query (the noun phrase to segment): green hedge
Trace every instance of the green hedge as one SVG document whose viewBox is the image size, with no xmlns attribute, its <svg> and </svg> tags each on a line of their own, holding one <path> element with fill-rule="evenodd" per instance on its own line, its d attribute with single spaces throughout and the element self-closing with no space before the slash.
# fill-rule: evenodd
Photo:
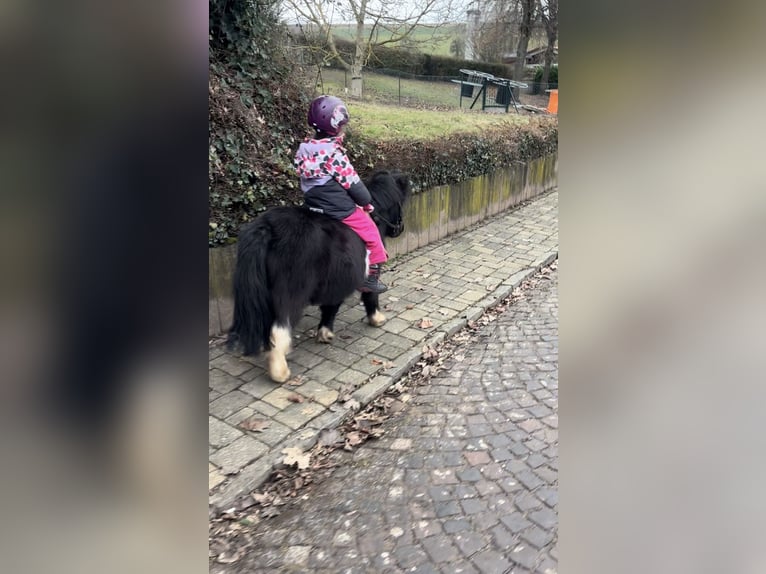
<svg viewBox="0 0 766 574">
<path fill-rule="evenodd" d="M 556 151 L 558 144 L 558 124 L 555 118 L 532 118 L 529 124 L 523 126 L 506 124 L 478 134 L 454 134 L 438 140 L 398 140 L 376 141 L 350 131 L 345 142 L 350 158 L 363 177 L 377 169 L 394 168 L 408 173 L 413 181 L 413 190 L 417 192 L 439 185 L 455 182 L 494 171 L 515 162 L 521 162 L 547 155 Z M 272 174 L 261 174 L 248 185 L 215 188 L 215 197 L 211 196 L 211 231 L 209 240 L 210 246 L 228 243 L 234 240 L 240 226 L 267 207 L 289 204 L 299 204 L 302 198 L 291 163 L 293 150 L 282 149 L 271 165 Z"/>
<path fill-rule="evenodd" d="M 384 46 L 373 46 L 367 67 L 375 69 L 397 70 L 408 74 L 426 76 L 460 77 L 460 69 L 472 69 L 492 74 L 501 77 L 510 78 L 512 74 L 512 67 L 508 65 L 467 60 L 450 57 L 425 54 L 416 51 Z M 356 45 L 350 41 L 336 38 L 335 43 L 338 50 L 347 60 L 352 58 Z"/>
<path fill-rule="evenodd" d="M 554 89 L 558 88 L 558 65 L 552 65 L 549 74 L 548 84 L 544 87 L 541 85 L 542 81 L 543 71 L 544 70 L 543 66 L 539 66 L 535 69 L 532 84 L 532 94 L 541 94 L 544 89 Z"/>
<path fill-rule="evenodd" d="M 532 118 L 528 125 L 505 124 L 477 134 L 453 134 L 437 140 L 390 140 L 379 142 L 351 133 L 346 141 L 349 155 L 360 173 L 367 174 L 377 169 L 396 168 L 409 174 L 413 182 L 413 191 L 417 192 L 439 185 L 458 182 L 473 177 L 489 173 L 515 162 L 523 162 L 548 155 L 556 151 L 558 146 L 558 122 L 553 118 Z"/>
</svg>

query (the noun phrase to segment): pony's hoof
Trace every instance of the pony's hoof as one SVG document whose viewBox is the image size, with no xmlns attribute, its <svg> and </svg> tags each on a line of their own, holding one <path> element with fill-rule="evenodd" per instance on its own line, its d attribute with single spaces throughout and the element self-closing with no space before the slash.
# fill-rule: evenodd
<svg viewBox="0 0 766 574">
<path fill-rule="evenodd" d="M 377 309 L 373 315 L 368 316 L 368 321 L 371 326 L 378 327 L 382 325 L 386 320 L 386 316 L 379 311 Z"/>
<path fill-rule="evenodd" d="M 330 343 L 334 339 L 335 335 L 331 330 L 323 326 L 318 329 L 316 337 L 316 341 L 319 343 Z"/>
<path fill-rule="evenodd" d="M 290 379 L 291 373 L 287 365 L 286 361 L 270 360 L 269 363 L 269 375 L 272 380 L 278 383 L 283 383 Z"/>
<path fill-rule="evenodd" d="M 283 383 L 290 379 L 291 373 L 288 367 L 278 368 L 271 369 L 269 373 L 272 380 L 278 383 Z"/>
</svg>

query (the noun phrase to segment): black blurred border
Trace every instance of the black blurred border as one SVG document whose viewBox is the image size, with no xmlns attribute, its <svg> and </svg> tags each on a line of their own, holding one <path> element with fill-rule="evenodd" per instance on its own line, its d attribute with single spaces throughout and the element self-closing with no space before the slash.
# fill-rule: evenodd
<svg viewBox="0 0 766 574">
<path fill-rule="evenodd" d="M 766 525 L 766 500 L 760 487 L 766 475 L 763 431 L 764 384 L 763 321 L 766 316 L 766 260 L 761 252 L 766 238 L 766 165 L 761 158 L 766 117 L 759 102 L 766 83 L 761 42 L 766 5 L 752 0 L 729 2 L 593 2 L 565 2 L 560 10 L 559 169 L 560 249 L 560 508 L 558 536 L 559 571 L 594 574 L 598 572 L 761 572 L 766 560 L 759 537 Z"/>
<path fill-rule="evenodd" d="M 17 558 L 28 572 L 51 562 L 65 571 L 202 571 L 206 564 L 207 491 L 205 487 L 207 342 L 207 72 L 207 3 L 172 1 L 119 3 L 85 0 L 54 3 L 5 3 L 0 18 L 0 53 L 6 66 L 0 94 L 0 171 L 3 175 L 0 233 L 3 276 L 0 306 L 3 430 L 0 440 L 4 462 L 2 503 L 14 536 L 3 543 L 8 568 Z M 39 516 L 59 512 L 67 516 L 65 538 L 73 540 L 60 552 L 46 552 L 45 521 L 25 539 L 25 528 Z M 151 531 L 173 515 L 184 518 L 140 550 L 123 548 L 131 560 L 120 560 L 111 545 Z M 26 544 L 39 547 L 30 557 Z M 176 543 L 185 551 L 173 554 Z"/>
</svg>

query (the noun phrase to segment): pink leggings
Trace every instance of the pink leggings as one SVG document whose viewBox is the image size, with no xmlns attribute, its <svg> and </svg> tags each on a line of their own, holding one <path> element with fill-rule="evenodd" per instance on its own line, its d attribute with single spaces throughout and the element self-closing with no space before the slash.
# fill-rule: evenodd
<svg viewBox="0 0 766 574">
<path fill-rule="evenodd" d="M 369 214 L 359 207 L 350 215 L 341 221 L 352 228 L 362 239 L 365 243 L 367 248 L 370 252 L 369 260 L 370 264 L 378 264 L 387 261 L 387 253 L 385 249 L 377 227 L 372 220 Z"/>
</svg>

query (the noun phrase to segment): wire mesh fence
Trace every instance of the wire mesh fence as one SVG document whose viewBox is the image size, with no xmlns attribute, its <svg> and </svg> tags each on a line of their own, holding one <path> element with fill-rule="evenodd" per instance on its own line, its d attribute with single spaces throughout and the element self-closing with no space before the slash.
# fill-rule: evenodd
<svg viewBox="0 0 766 574">
<path fill-rule="evenodd" d="M 362 73 L 362 99 L 392 105 L 431 108 L 480 109 L 498 107 L 513 110 L 513 102 L 542 107 L 548 97 L 546 90 L 559 88 L 557 83 L 542 84 L 531 81 L 526 81 L 527 88 L 520 88 L 513 99 L 505 86 L 490 82 L 482 89 L 478 82 L 467 83 L 465 75 L 453 76 L 431 76 L 411 74 L 397 70 L 365 67 Z M 348 97 L 352 96 L 351 75 L 347 70 L 325 67 L 318 67 L 315 73 L 315 88 L 320 92 L 340 95 Z"/>
</svg>

